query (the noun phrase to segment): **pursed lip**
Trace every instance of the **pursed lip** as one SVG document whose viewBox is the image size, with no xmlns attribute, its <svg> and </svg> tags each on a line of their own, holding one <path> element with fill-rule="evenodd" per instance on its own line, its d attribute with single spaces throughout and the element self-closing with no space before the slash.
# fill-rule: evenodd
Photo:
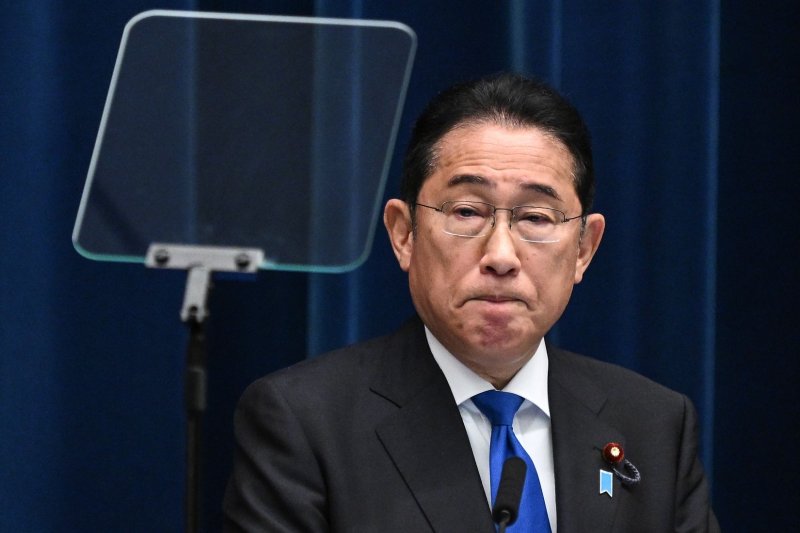
<svg viewBox="0 0 800 533">
<path fill-rule="evenodd" d="M 476 298 L 477 300 L 486 301 L 494 303 L 500 303 L 512 301 L 518 301 L 517 298 L 502 296 L 485 296 Z"/>
<path fill-rule="evenodd" d="M 519 302 L 527 305 L 526 300 L 519 295 L 512 293 L 491 293 L 489 294 L 478 294 L 472 295 L 465 301 L 481 301 L 491 303 L 499 304 L 513 302 Z"/>
</svg>

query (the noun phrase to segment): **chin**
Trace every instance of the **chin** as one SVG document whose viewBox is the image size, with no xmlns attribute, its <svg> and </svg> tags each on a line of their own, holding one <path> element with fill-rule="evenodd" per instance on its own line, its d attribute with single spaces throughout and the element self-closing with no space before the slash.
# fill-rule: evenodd
<svg viewBox="0 0 800 533">
<path fill-rule="evenodd" d="M 491 327 L 482 329 L 477 335 L 476 342 L 472 344 L 483 351 L 490 351 L 497 354 L 504 354 L 504 357 L 509 356 L 519 356 L 532 349 L 531 345 L 534 341 L 524 341 L 531 337 L 518 330 L 506 328 L 497 328 Z"/>
</svg>

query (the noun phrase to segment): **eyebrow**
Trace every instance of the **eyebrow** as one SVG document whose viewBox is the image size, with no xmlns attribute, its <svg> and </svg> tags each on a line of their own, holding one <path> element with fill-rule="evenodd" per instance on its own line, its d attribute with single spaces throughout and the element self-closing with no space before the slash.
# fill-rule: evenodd
<svg viewBox="0 0 800 533">
<path fill-rule="evenodd" d="M 490 188 L 495 188 L 495 184 L 483 177 L 478 175 L 464 174 L 454 176 L 448 180 L 448 187 L 452 187 L 464 184 L 473 184 Z M 531 182 L 522 184 L 522 188 L 526 190 L 531 190 L 549 197 L 561 202 L 564 202 L 555 189 L 547 185 Z"/>
</svg>

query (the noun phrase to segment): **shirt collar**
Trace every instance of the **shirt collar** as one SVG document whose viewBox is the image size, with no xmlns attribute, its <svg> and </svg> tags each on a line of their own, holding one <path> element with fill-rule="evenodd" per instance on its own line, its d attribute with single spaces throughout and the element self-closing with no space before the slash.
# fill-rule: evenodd
<svg viewBox="0 0 800 533">
<path fill-rule="evenodd" d="M 448 351 L 436 338 L 426 326 L 425 331 L 429 346 L 434 358 L 444 374 L 452 391 L 456 404 L 460 405 L 470 399 L 475 395 L 493 389 L 491 384 L 471 370 Z M 547 381 L 549 364 L 547 350 L 543 339 L 530 360 L 523 366 L 506 386 L 503 391 L 517 394 L 535 405 L 549 417 L 550 417 Z"/>
</svg>

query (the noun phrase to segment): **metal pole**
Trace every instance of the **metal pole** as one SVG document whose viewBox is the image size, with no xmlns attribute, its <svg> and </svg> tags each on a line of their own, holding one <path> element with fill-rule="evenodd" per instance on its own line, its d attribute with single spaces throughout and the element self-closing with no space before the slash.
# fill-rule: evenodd
<svg viewBox="0 0 800 533">
<path fill-rule="evenodd" d="M 202 425 L 203 416 L 206 409 L 207 388 L 206 365 L 206 352 L 204 323 L 191 319 L 188 323 L 190 331 L 190 335 L 188 340 L 186 357 L 187 361 L 185 379 L 185 402 L 187 419 L 186 432 L 186 459 L 185 504 L 186 533 L 196 533 L 200 532 L 201 508 Z"/>
</svg>

